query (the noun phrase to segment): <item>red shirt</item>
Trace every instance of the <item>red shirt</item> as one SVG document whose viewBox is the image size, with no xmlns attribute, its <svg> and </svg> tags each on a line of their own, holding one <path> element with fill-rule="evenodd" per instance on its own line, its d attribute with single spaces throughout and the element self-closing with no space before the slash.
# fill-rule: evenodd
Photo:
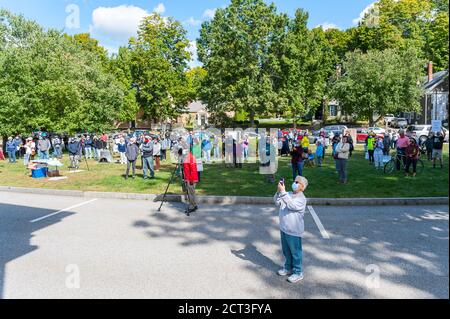
<svg viewBox="0 0 450 319">
<path fill-rule="evenodd" d="M 189 154 L 185 159 L 183 163 L 184 178 L 186 182 L 193 183 L 197 183 L 198 181 L 198 177 L 197 164 L 196 159 L 192 153 L 189 153 Z"/>
</svg>

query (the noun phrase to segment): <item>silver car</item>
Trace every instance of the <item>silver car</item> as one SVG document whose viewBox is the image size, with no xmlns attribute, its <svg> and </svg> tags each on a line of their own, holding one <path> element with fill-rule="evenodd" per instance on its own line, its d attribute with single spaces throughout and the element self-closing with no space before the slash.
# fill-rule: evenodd
<svg viewBox="0 0 450 319">
<path fill-rule="evenodd" d="M 407 127 L 408 123 L 406 119 L 404 118 L 394 118 L 391 123 L 392 126 L 396 128 L 403 128 Z"/>
<path fill-rule="evenodd" d="M 406 133 L 407 136 L 412 136 L 415 132 L 415 134 L 419 140 L 420 144 L 421 144 L 426 141 L 431 131 L 432 127 L 432 125 L 412 125 L 407 128 Z M 445 134 L 445 138 L 444 141 L 447 142 L 449 141 L 449 133 L 447 129 L 443 127 L 442 128 L 443 134 Z"/>
</svg>

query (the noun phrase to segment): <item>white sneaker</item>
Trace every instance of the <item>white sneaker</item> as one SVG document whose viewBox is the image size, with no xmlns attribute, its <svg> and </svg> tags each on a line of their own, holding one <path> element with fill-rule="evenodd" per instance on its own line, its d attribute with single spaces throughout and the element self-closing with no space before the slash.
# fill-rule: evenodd
<svg viewBox="0 0 450 319">
<path fill-rule="evenodd" d="M 287 270 L 284 268 L 282 269 L 281 269 L 277 272 L 279 276 L 284 276 L 291 275 L 291 272 Z"/>
<path fill-rule="evenodd" d="M 294 274 L 292 275 L 288 278 L 288 281 L 291 283 L 296 283 L 302 280 L 303 280 L 303 274 L 297 275 L 299 274 Z"/>
</svg>

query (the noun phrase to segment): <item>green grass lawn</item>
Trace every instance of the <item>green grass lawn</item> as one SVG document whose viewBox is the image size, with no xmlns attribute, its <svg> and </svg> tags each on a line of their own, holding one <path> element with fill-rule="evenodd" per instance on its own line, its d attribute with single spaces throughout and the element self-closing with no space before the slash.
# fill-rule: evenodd
<svg viewBox="0 0 450 319">
<path fill-rule="evenodd" d="M 423 173 L 414 178 L 404 176 L 402 172 L 386 175 L 381 171 L 377 170 L 364 159 L 362 147 L 358 146 L 348 164 L 349 183 L 345 185 L 339 184 L 334 162 L 330 155 L 329 150 L 323 167 L 304 168 L 304 175 L 309 181 L 309 186 L 306 192 L 307 196 L 313 198 L 407 197 L 423 197 L 448 196 L 448 170 L 449 150 L 446 144 L 444 152 L 444 169 L 433 169 L 431 164 L 425 160 L 425 169 Z M 90 171 L 87 171 L 85 163 L 81 162 L 82 173 L 68 174 L 68 155 L 63 158 L 65 166 L 60 170 L 62 175 L 69 178 L 58 181 L 50 181 L 46 179 L 32 179 L 20 160 L 18 164 L 10 164 L 6 161 L 0 161 L 0 185 L 8 186 L 74 190 L 158 194 L 163 193 L 174 168 L 172 164 L 166 163 L 162 165 L 161 171 L 156 173 L 156 180 L 142 180 L 142 170 L 138 168 L 138 178 L 125 180 L 123 177 L 126 166 L 118 164 L 104 164 L 89 160 Z M 242 169 L 226 168 L 223 163 L 206 165 L 197 188 L 199 194 L 204 195 L 266 196 L 271 196 L 276 190 L 276 184 L 268 184 L 264 176 L 259 174 L 259 164 L 244 164 Z M 277 178 L 284 176 L 288 182 L 292 177 L 289 158 L 280 158 Z M 170 186 L 169 192 L 175 194 L 182 193 L 179 181 Z"/>
</svg>

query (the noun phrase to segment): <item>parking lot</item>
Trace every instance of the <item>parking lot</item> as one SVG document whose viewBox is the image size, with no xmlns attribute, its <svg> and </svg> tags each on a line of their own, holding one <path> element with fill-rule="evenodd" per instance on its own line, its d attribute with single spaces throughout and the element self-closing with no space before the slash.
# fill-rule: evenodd
<svg viewBox="0 0 450 319">
<path fill-rule="evenodd" d="M 277 213 L 274 207 L 246 205 L 228 206 L 204 206 L 189 218 L 183 215 L 183 203 L 165 204 L 160 214 L 156 212 L 159 203 L 151 202 L 21 194 L 0 192 L 0 297 L 9 298 L 448 298 L 449 215 L 447 206 L 413 207 L 310 207 L 305 217 L 306 231 L 304 242 L 304 281 L 294 286 L 274 273 L 283 262 L 281 253 L 277 223 Z"/>
</svg>

